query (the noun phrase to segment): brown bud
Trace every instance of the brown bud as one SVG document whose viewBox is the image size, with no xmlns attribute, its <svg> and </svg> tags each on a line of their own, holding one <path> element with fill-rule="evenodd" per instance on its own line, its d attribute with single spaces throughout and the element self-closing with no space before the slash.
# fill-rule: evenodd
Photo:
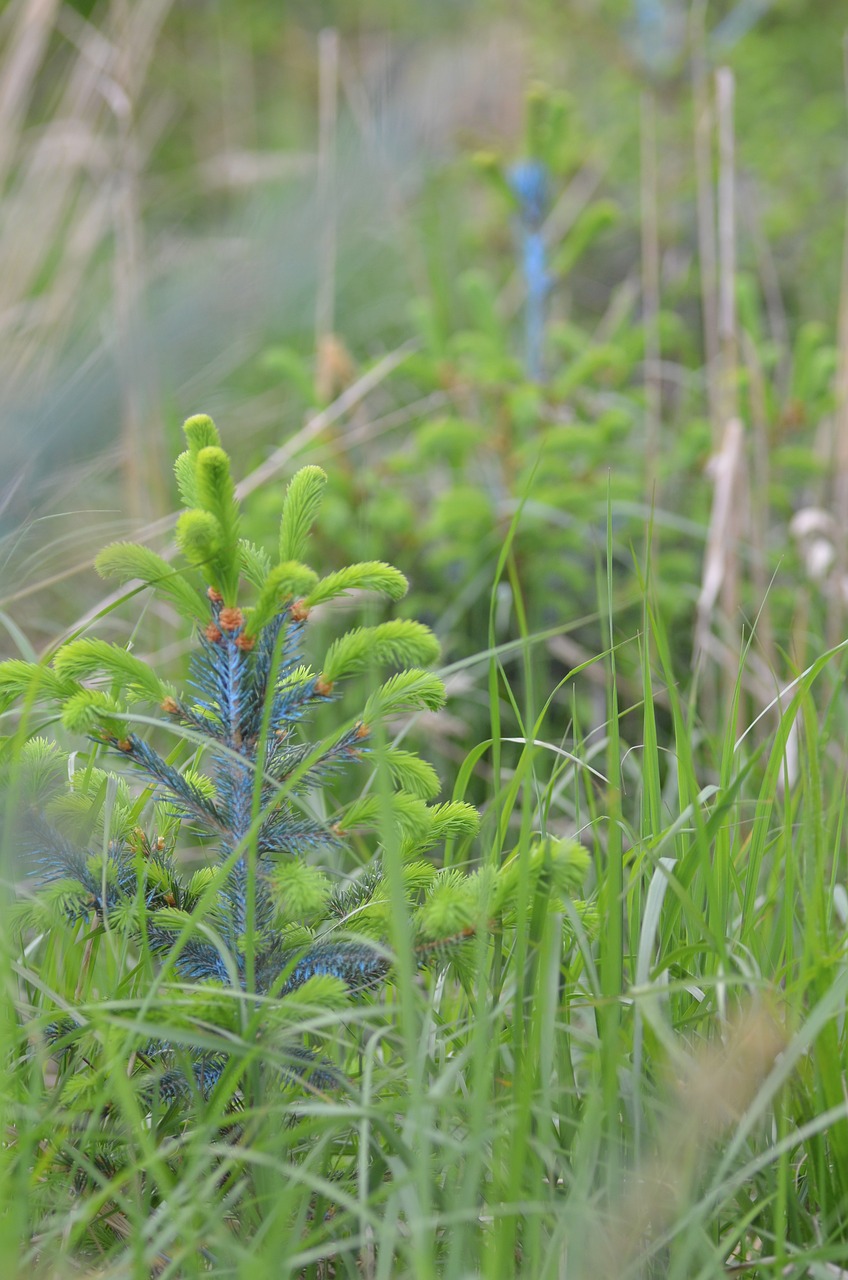
<svg viewBox="0 0 848 1280">
<path fill-rule="evenodd" d="M 302 598 L 293 602 L 290 607 L 290 615 L 293 621 L 298 622 L 306 621 L 311 611 Z"/>
<path fill-rule="evenodd" d="M 222 633 L 219 627 L 214 623 L 210 622 L 205 629 L 205 634 L 210 643 L 216 644 L 220 642 L 222 638 Z"/>
<path fill-rule="evenodd" d="M 317 695 L 326 697 L 330 695 L 334 686 L 333 681 L 328 680 L 321 676 L 316 682 L 315 687 L 315 691 Z"/>
<path fill-rule="evenodd" d="M 251 651 L 255 645 L 255 637 L 249 636 L 242 634 L 237 637 L 235 641 L 236 647 L 245 652 Z"/>
<path fill-rule="evenodd" d="M 355 733 L 357 738 L 361 740 L 368 736 L 370 733 L 370 727 L 364 722 L 360 722 L 356 727 Z"/>
<path fill-rule="evenodd" d="M 223 601 L 223 597 L 219 591 L 213 587 L 209 586 L 206 593 L 209 600 L 213 603 L 220 603 Z"/>
<path fill-rule="evenodd" d="M 120 752 L 129 753 L 132 749 L 132 744 L 129 738 L 124 738 L 115 740 L 115 746 Z"/>
<path fill-rule="evenodd" d="M 179 713 L 180 709 L 179 704 L 175 698 L 169 695 L 163 699 L 161 705 L 161 710 L 170 715 L 175 715 Z"/>
<path fill-rule="evenodd" d="M 244 619 L 243 612 L 238 608 L 233 606 L 229 606 L 221 609 L 218 620 L 220 625 L 223 630 L 230 632 L 236 631 L 243 625 Z"/>
</svg>

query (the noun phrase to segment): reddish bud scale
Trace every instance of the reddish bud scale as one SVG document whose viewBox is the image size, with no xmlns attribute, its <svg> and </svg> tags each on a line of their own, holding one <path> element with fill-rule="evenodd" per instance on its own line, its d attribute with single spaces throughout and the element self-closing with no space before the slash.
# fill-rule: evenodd
<svg viewBox="0 0 848 1280">
<path fill-rule="evenodd" d="M 360 722 L 356 727 L 355 733 L 357 738 L 361 740 L 368 736 L 370 732 L 370 727 L 364 722 Z"/>
<path fill-rule="evenodd" d="M 115 745 L 118 750 L 124 753 L 129 753 L 132 749 L 132 744 L 130 740 L 126 738 L 115 740 Z"/>
<path fill-rule="evenodd" d="M 180 712 L 179 704 L 176 699 L 171 696 L 166 696 L 160 704 L 162 711 L 170 715 L 176 715 Z"/>
<path fill-rule="evenodd" d="M 236 646 L 242 651 L 247 652 L 251 651 L 255 645 L 255 637 L 244 635 L 242 634 L 237 637 L 235 641 Z"/>
<path fill-rule="evenodd" d="M 221 604 L 223 600 L 223 596 L 214 587 L 209 586 L 206 593 L 209 600 L 213 603 Z"/>
<path fill-rule="evenodd" d="M 316 695 L 325 697 L 329 696 L 332 692 L 334 685 L 333 681 L 327 680 L 322 676 L 316 681 L 315 688 Z"/>
<path fill-rule="evenodd" d="M 244 617 L 242 611 L 238 608 L 233 606 L 229 606 L 222 609 L 219 614 L 218 619 L 219 624 L 222 629 L 228 632 L 233 632 L 239 630 L 242 626 L 244 622 Z"/>
<path fill-rule="evenodd" d="M 307 620 L 311 611 L 303 599 L 292 602 L 290 609 L 290 615 L 293 621 L 298 622 L 302 622 Z"/>
<path fill-rule="evenodd" d="M 222 637 L 222 633 L 219 627 L 215 623 L 211 622 L 205 627 L 205 636 L 209 642 L 215 644 L 220 643 Z"/>
</svg>

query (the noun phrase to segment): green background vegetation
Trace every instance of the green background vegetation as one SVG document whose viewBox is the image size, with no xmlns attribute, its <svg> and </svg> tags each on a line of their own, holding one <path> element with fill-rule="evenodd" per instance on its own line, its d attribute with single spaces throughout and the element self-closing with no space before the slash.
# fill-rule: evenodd
<svg viewBox="0 0 848 1280">
<path fill-rule="evenodd" d="M 543 911 L 530 887 L 512 939 L 479 936 L 474 989 L 450 975 L 418 984 L 403 965 L 387 996 L 313 1012 L 315 1033 L 336 1035 L 351 1091 L 301 1100 L 269 1095 L 247 1119 L 237 1158 L 222 1146 L 223 1107 L 195 1104 L 160 1145 L 130 1093 L 111 1098 L 132 1138 L 130 1173 L 100 1169 L 83 1187 L 55 1160 L 54 1135 L 89 1125 L 95 1167 L 97 1084 L 69 1090 L 39 1035 L 58 1003 L 83 1009 L 103 1063 L 125 1073 L 139 991 L 114 991 L 128 960 L 103 947 L 87 969 L 71 926 L 18 939 L 4 913 L 0 1262 L 5 1274 L 441 1277 L 831 1277 L 848 1265 L 848 1107 L 845 1102 L 846 892 L 844 639 L 848 576 L 848 268 L 845 264 L 846 153 L 845 10 L 841 0 L 586 0 L 444 3 L 113 0 L 103 5 L 12 0 L 0 23 L 0 656 L 40 660 L 82 630 L 135 648 L 164 680 L 182 682 L 192 637 L 166 607 L 105 594 L 92 563 L 103 544 L 125 537 L 167 550 L 178 502 L 171 470 L 184 416 L 209 411 L 246 489 L 244 535 L 261 543 L 278 520 L 286 482 L 302 464 L 320 464 L 330 476 L 311 561 L 321 573 L 372 558 L 398 565 L 412 585 L 399 613 L 425 621 L 439 636 L 448 706 L 403 726 L 403 737 L 438 770 L 444 795 L 480 808 L 480 836 L 462 855 L 464 870 L 528 857 L 542 837 L 579 840 L 590 857 L 579 905 Z M 550 169 L 544 379 L 526 377 L 517 207 L 498 175 L 538 147 L 533 101 L 557 123 L 541 152 Z M 7 826 L 3 902 L 27 889 Z M 331 608 L 311 622 L 316 653 L 350 623 Z M 21 731 L 54 734 L 64 752 L 86 745 L 44 716 Z M 20 743 L 18 709 L 8 709 L 0 733 Z M 335 711 L 322 707 L 315 728 L 330 735 Z"/>
</svg>

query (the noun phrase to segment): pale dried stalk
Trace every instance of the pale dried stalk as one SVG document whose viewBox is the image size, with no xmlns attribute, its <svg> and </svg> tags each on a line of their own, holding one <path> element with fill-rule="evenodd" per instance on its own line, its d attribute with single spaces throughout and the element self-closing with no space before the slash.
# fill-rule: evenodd
<svg viewBox="0 0 848 1280">
<path fill-rule="evenodd" d="M 342 392 L 331 405 L 313 415 L 297 433 L 270 454 L 268 458 L 238 484 L 236 491 L 240 500 L 263 485 L 272 476 L 279 473 L 300 451 L 305 444 L 319 436 L 330 426 L 342 419 L 409 357 L 419 346 L 418 340 L 409 340 L 385 356 Z"/>
<path fill-rule="evenodd" d="M 336 28 L 326 28 L 319 33 L 319 136 L 318 159 L 319 257 L 315 315 L 316 393 L 319 403 L 324 403 L 331 397 L 333 388 L 332 351 L 335 309 L 337 233 L 336 220 L 336 148 L 339 72 L 339 37 Z"/>
<path fill-rule="evenodd" d="M 701 591 L 698 602 L 694 656 L 697 663 L 708 650 L 707 637 L 713 622 L 717 603 L 721 605 L 719 622 L 725 656 L 721 669 L 724 705 L 731 703 L 739 670 L 740 640 L 738 629 L 740 601 L 739 539 L 743 528 L 742 515 L 749 502 L 743 426 L 738 404 L 738 347 L 735 299 L 736 233 L 733 110 L 734 76 L 727 67 L 716 72 L 716 99 L 719 145 L 718 228 L 718 305 L 719 375 L 717 391 L 718 413 L 722 427 L 721 446 L 711 466 L 715 486 Z"/>
<path fill-rule="evenodd" d="M 728 583 L 734 583 L 736 572 L 736 542 L 735 535 L 736 513 L 744 467 L 744 435 L 742 421 L 734 416 L 726 424 L 720 449 L 709 462 L 709 473 L 713 483 L 713 498 L 702 573 L 702 584 L 698 599 L 694 657 L 696 664 L 710 649 L 709 639 L 717 603 L 726 600 Z M 722 664 L 727 672 L 732 668 L 732 649 Z M 733 677 L 735 683 L 736 672 L 734 668 Z"/>
<path fill-rule="evenodd" d="M 2 374 L 7 391 L 29 378 L 37 385 L 48 373 L 56 353 L 79 324 L 79 288 L 114 227 L 114 205 L 108 182 L 116 166 L 116 109 L 123 95 L 135 100 L 149 66 L 170 0 L 150 0 L 129 6 L 123 30 L 114 22 L 114 7 L 100 31 L 66 7 L 32 0 L 18 8 L 27 27 L 25 41 L 10 38 L 9 51 L 0 69 L 0 335 L 3 357 Z M 26 109 L 39 76 L 48 38 L 57 32 L 76 52 L 59 84 L 49 123 L 27 127 Z M 121 49 L 125 50 L 126 83 L 118 86 Z M 37 286 L 48 268 L 51 286 L 46 292 Z"/>
<path fill-rule="evenodd" d="M 14 156 L 18 137 L 34 87 L 35 81 L 49 38 L 54 26 L 59 0 L 27 0 L 17 6 L 17 18 L 0 71 L 0 189 L 4 183 Z"/>
<path fill-rule="evenodd" d="M 694 150 L 697 192 L 697 226 L 703 334 L 706 371 L 706 383 L 713 434 L 713 449 L 719 448 L 722 433 L 717 385 L 719 348 L 718 327 L 716 223 L 712 170 L 712 111 L 709 93 L 704 48 L 704 25 L 707 0 L 699 0 L 692 10 L 692 80 L 695 130 L 694 135 Z"/>
<path fill-rule="evenodd" d="M 752 1009 L 730 1024 L 722 1041 L 704 1047 L 699 1054 L 676 1071 L 675 1102 L 654 1154 L 632 1172 L 618 1204 L 613 1205 L 605 1220 L 587 1224 L 587 1233 L 593 1242 L 581 1272 L 587 1277 L 634 1277 L 644 1273 L 644 1265 L 650 1256 L 652 1239 L 664 1235 L 673 1225 L 709 1155 L 710 1147 L 737 1124 L 755 1099 L 759 1089 L 785 1045 L 785 1035 L 765 1009 Z"/>
<path fill-rule="evenodd" d="M 6 134 L 3 145 L 9 150 L 10 162 L 17 161 L 13 178 L 1 192 L 0 214 L 0 328 L 4 361 L 4 379 L 15 381 L 29 371 L 43 371 L 58 332 L 69 329 L 73 319 L 72 307 L 59 317 L 56 329 L 47 322 L 45 305 L 35 297 L 35 285 L 49 256 L 68 243 L 73 231 L 67 229 L 87 202 L 79 193 L 87 174 L 99 172 L 106 164 L 107 149 L 100 136 L 105 109 L 97 88 L 103 69 L 102 60 L 81 55 L 73 61 L 51 122 L 37 130 L 25 131 L 22 118 L 20 135 Z M 60 265 L 53 269 L 54 278 L 61 277 L 65 254 Z M 32 66 L 32 74 L 36 77 L 41 67 Z"/>
</svg>

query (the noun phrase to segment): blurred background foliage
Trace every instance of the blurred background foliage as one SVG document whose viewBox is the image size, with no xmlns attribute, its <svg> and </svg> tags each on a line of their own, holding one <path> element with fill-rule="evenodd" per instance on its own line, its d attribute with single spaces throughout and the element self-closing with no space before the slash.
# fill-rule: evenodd
<svg viewBox="0 0 848 1280">
<path fill-rule="evenodd" d="M 327 465 L 332 481 L 322 548 L 328 567 L 355 553 L 398 562 L 413 580 L 410 608 L 438 628 L 449 659 L 460 663 L 527 628 L 568 631 L 545 642 L 546 686 L 603 647 L 596 585 L 610 529 L 621 634 L 638 630 L 638 575 L 651 525 L 655 585 L 669 611 L 678 658 L 687 664 L 699 645 L 721 667 L 729 633 L 760 617 L 751 696 L 766 697 L 767 669 L 803 662 L 810 636 L 841 625 L 837 342 L 845 203 L 844 7 L 836 0 L 576 0 L 565 3 L 270 3 L 266 0 L 116 0 L 101 4 L 17 0 L 0 16 L 0 431 L 3 652 L 41 651 L 99 599 L 89 557 L 108 538 L 146 531 L 166 542 L 174 500 L 167 466 L 183 416 L 203 409 L 218 418 L 238 471 L 273 478 L 261 501 L 275 509 L 283 480 L 305 460 Z M 745 514 L 719 555 L 721 601 L 705 588 L 722 453 L 705 304 L 703 201 L 718 199 L 713 73 L 720 64 L 734 72 L 736 334 L 732 379 L 745 432 L 731 504 Z M 544 378 L 526 374 L 520 216 L 504 175 L 533 149 L 538 110 L 553 112 L 547 171 Z M 515 571 L 490 598 L 498 557 L 516 517 Z M 706 170 L 698 171 L 697 104 L 707 111 Z M 793 542 L 789 525 L 799 508 L 816 514 Z M 455 676 L 473 705 L 474 675 Z"/>
</svg>

